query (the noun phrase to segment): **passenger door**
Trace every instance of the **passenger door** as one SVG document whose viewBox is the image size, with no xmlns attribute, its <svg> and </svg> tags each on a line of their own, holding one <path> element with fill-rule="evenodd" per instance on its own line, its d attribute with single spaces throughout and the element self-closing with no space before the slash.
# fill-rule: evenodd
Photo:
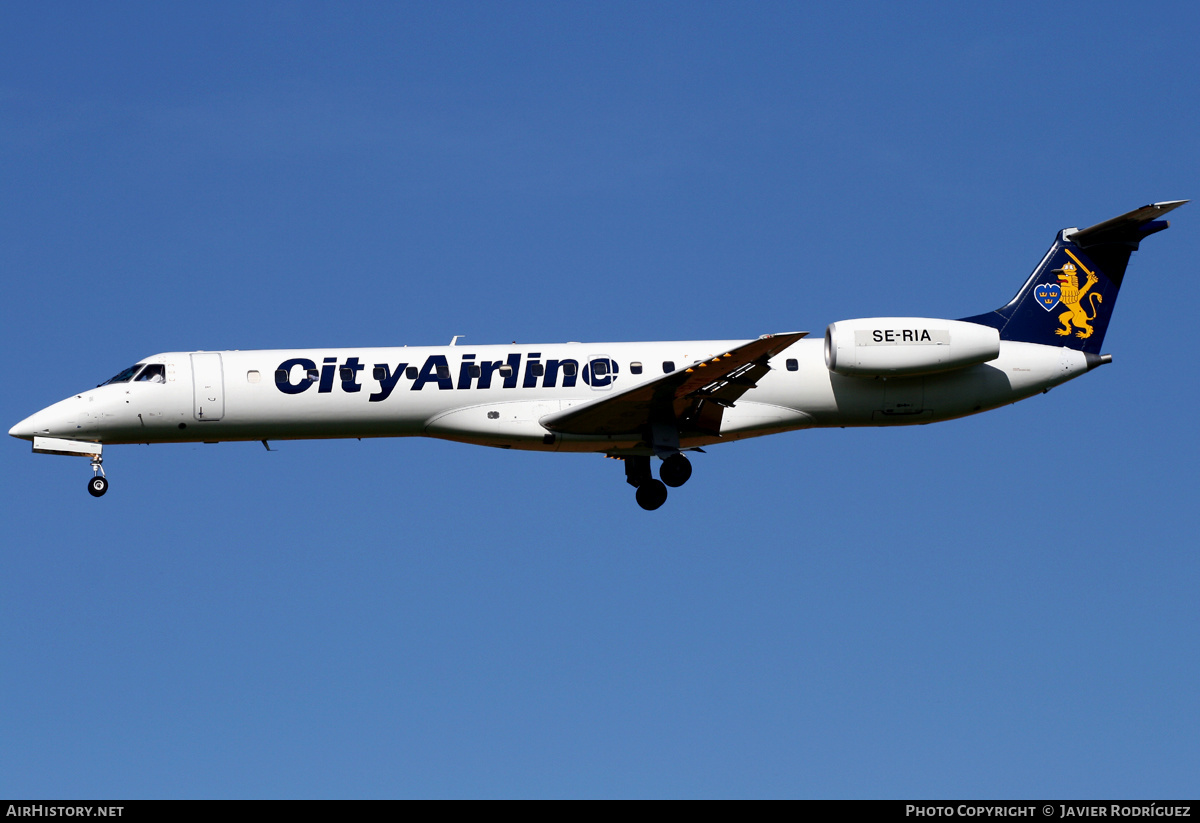
<svg viewBox="0 0 1200 823">
<path fill-rule="evenodd" d="M 203 422 L 220 420 L 224 413 L 223 372 L 221 353 L 213 352 L 203 352 L 190 354 L 193 381 L 194 415 L 196 420 Z"/>
</svg>

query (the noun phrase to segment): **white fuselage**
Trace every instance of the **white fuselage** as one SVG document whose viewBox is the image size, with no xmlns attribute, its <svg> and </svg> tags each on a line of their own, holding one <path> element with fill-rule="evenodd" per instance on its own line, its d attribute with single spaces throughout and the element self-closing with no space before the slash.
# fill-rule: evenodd
<svg viewBox="0 0 1200 823">
<path fill-rule="evenodd" d="M 15 426 L 9 433 L 30 440 L 37 436 L 105 444 L 320 438 L 427 436 L 497 447 L 552 451 L 621 453 L 642 448 L 643 432 L 608 435 L 553 434 L 539 422 L 540 418 L 688 367 L 748 342 L 727 340 L 671 342 L 184 352 L 158 354 L 141 362 L 164 366 L 163 382 L 114 382 L 74 395 L 35 414 Z M 802 428 L 920 424 L 958 417 L 1010 403 L 1052 387 L 1089 370 L 1085 355 L 1069 348 L 1004 341 L 995 360 L 941 373 L 907 377 L 844 376 L 828 370 L 821 338 L 800 340 L 770 360 L 771 371 L 725 411 L 718 435 L 684 437 L 681 449 Z"/>
</svg>

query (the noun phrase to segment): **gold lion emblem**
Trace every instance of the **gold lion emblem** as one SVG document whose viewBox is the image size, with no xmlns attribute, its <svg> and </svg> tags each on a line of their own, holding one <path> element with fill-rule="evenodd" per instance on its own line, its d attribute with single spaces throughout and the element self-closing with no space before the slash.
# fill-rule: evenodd
<svg viewBox="0 0 1200 823">
<path fill-rule="evenodd" d="M 1058 320 L 1062 325 L 1062 329 L 1056 329 L 1055 333 L 1060 336 L 1070 335 L 1073 326 L 1079 330 L 1074 333 L 1077 338 L 1085 339 L 1093 335 L 1093 329 L 1089 322 L 1096 318 L 1096 302 L 1103 302 L 1103 296 L 1097 292 L 1088 293 L 1092 286 L 1098 282 L 1098 277 L 1081 265 L 1087 273 L 1087 281 L 1081 289 L 1076 266 L 1069 262 L 1062 267 L 1051 272 L 1056 275 L 1060 285 L 1060 303 L 1066 306 L 1068 310 L 1058 315 Z M 1088 315 L 1082 305 L 1085 295 L 1089 298 L 1089 304 L 1092 314 Z"/>
</svg>

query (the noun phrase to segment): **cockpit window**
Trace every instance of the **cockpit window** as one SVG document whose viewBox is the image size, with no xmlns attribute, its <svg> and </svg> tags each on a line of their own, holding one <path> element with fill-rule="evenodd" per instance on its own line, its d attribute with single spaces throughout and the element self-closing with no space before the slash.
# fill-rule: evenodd
<svg viewBox="0 0 1200 823">
<path fill-rule="evenodd" d="M 150 364 L 137 375 L 135 382 L 165 383 L 165 366 L 161 364 Z"/>
<path fill-rule="evenodd" d="M 100 385 L 101 386 L 119 383 L 129 382 L 137 371 L 144 365 L 139 363 L 124 370 Z"/>
</svg>

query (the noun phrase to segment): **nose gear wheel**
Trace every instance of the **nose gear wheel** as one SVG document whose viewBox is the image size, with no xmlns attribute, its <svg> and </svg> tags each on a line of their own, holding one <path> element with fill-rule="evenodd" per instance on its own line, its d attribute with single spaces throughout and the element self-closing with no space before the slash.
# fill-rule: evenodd
<svg viewBox="0 0 1200 823">
<path fill-rule="evenodd" d="M 100 497 L 104 495 L 108 489 L 109 483 L 105 475 L 102 464 L 102 456 L 97 455 L 92 458 L 91 463 L 94 473 L 94 477 L 88 481 L 88 492 L 94 497 Z"/>
</svg>

